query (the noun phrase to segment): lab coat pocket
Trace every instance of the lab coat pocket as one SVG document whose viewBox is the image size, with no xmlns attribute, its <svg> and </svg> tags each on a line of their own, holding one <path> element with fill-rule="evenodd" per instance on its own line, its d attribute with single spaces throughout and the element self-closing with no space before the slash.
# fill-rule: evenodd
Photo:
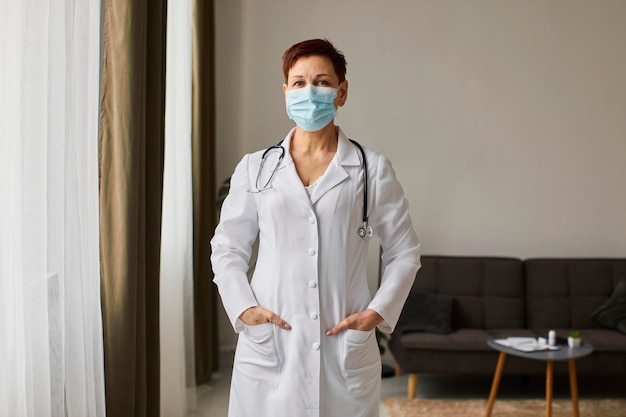
<svg viewBox="0 0 626 417">
<path fill-rule="evenodd" d="M 280 362 L 275 337 L 275 326 L 272 322 L 259 325 L 246 326 L 244 331 L 240 333 L 235 359 L 234 368 L 241 373 L 249 378 L 268 384 L 275 388 L 278 384 L 280 369 Z"/>
<path fill-rule="evenodd" d="M 343 375 L 346 380 L 348 389 L 352 392 L 366 390 L 373 384 L 377 383 L 381 373 L 381 364 L 380 355 L 374 334 L 374 331 L 362 331 L 349 329 L 344 332 L 343 353 L 342 357 L 343 365 Z"/>
</svg>

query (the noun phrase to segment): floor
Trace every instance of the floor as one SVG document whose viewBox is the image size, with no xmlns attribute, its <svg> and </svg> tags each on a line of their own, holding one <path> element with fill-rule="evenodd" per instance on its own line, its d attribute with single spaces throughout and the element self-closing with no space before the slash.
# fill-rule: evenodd
<svg viewBox="0 0 626 417">
<path fill-rule="evenodd" d="M 477 377 L 430 375 L 421 375 L 418 382 L 417 398 L 446 398 L 451 399 L 488 398 L 491 385 L 491 376 Z M 232 367 L 232 352 L 226 352 L 222 354 L 220 371 L 214 375 L 213 380 L 208 384 L 199 387 L 197 393 L 198 410 L 193 417 L 227 417 L 228 394 Z M 509 376 L 503 375 L 497 398 L 545 398 L 545 378 Z M 589 378 L 579 379 L 579 398 L 626 398 L 626 378 L 621 377 L 611 379 Z M 381 399 L 393 397 L 404 397 L 407 393 L 407 376 L 403 376 L 382 378 Z M 566 376 L 555 376 L 554 385 L 554 398 L 569 398 L 569 382 Z M 383 362 L 389 364 L 393 363 L 393 358 L 383 357 Z M 386 417 L 384 412 L 381 408 L 381 417 Z"/>
</svg>

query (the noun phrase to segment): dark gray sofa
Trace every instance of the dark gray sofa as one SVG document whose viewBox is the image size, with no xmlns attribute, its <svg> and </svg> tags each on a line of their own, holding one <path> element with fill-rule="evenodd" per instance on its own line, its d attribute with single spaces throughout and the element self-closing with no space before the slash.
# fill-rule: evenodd
<svg viewBox="0 0 626 417">
<path fill-rule="evenodd" d="M 409 374 L 408 397 L 414 398 L 417 386 L 417 376 L 422 373 L 437 374 L 493 375 L 499 354 L 486 344 L 489 339 L 513 336 L 546 337 L 549 329 L 555 329 L 558 337 L 566 338 L 572 328 L 579 330 L 583 341 L 593 344 L 595 352 L 577 362 L 578 376 L 616 374 L 626 375 L 626 288 L 620 282 L 626 280 L 626 259 L 521 259 L 497 257 L 422 256 L 422 265 L 394 332 L 389 338 L 388 346 L 402 372 Z M 545 375 L 545 363 L 508 356 L 504 374 L 531 375 Z M 567 366 L 556 364 L 555 373 L 567 373 Z M 599 317 L 592 317 L 595 312 L 601 313 Z"/>
</svg>

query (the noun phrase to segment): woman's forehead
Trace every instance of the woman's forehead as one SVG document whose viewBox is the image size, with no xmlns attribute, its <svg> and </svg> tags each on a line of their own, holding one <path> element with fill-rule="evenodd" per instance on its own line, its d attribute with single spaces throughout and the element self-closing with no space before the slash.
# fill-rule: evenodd
<svg viewBox="0 0 626 417">
<path fill-rule="evenodd" d="M 289 71 L 289 77 L 301 77 L 313 75 L 316 76 L 322 76 L 324 75 L 333 77 L 337 77 L 332 63 L 328 57 L 317 55 L 313 55 L 311 56 L 305 56 L 298 59 Z"/>
</svg>

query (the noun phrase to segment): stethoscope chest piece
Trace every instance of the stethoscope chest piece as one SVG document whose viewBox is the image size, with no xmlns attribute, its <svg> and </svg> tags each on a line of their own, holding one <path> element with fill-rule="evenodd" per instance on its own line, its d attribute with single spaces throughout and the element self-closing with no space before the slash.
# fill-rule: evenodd
<svg viewBox="0 0 626 417">
<path fill-rule="evenodd" d="M 366 223 L 364 223 L 358 228 L 357 232 L 358 236 L 364 240 L 370 240 L 373 236 L 374 235 L 372 227 Z"/>
</svg>

